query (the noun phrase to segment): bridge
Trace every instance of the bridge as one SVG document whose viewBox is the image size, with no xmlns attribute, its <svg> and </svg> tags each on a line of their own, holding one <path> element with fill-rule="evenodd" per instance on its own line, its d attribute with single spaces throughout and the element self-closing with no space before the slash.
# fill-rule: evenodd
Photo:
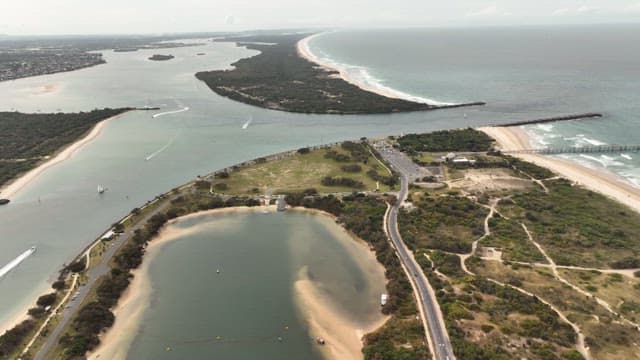
<svg viewBox="0 0 640 360">
<path fill-rule="evenodd" d="M 569 154 L 592 153 L 636 152 L 640 152 L 640 145 L 602 145 L 598 146 L 572 147 L 559 147 L 539 148 L 515 150 L 501 151 L 505 154 Z"/>
</svg>

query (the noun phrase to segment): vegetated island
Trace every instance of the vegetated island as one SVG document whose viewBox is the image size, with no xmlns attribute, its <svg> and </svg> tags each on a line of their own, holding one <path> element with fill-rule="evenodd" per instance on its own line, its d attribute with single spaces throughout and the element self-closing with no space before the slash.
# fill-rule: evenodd
<svg viewBox="0 0 640 360">
<path fill-rule="evenodd" d="M 147 59 L 155 61 L 165 61 L 173 59 L 175 57 L 172 55 L 155 54 Z"/>
<path fill-rule="evenodd" d="M 204 82 L 217 94 L 245 103 L 270 109 L 302 113 L 333 114 L 366 114 L 417 111 L 485 104 L 479 103 L 438 106 L 383 96 L 363 89 L 340 78 L 337 71 L 328 70 L 300 56 L 297 50 L 297 43 L 309 34 L 288 34 L 286 35 L 262 35 L 224 38 L 216 41 L 236 42 L 241 46 L 260 51 L 259 55 L 232 63 L 235 69 L 217 71 L 199 72 L 195 76 Z"/>
<path fill-rule="evenodd" d="M 261 158 L 221 170 L 163 194 L 113 225 L 114 237 L 99 239 L 88 253 L 92 267 L 110 264 L 112 271 L 96 282 L 92 300 L 83 304 L 53 351 L 67 359 L 82 356 L 100 343 L 100 335 L 114 324 L 113 310 L 131 280 L 130 271 L 141 265 L 147 244 L 153 240 L 168 220 L 205 210 L 240 206 L 255 207 L 275 199 L 261 195 L 268 189 L 276 189 L 290 206 L 319 210 L 334 215 L 338 223 L 368 243 L 386 269 L 388 300 L 381 310 L 391 317 L 377 330 L 362 337 L 364 359 L 426 359 L 430 357 L 411 285 L 383 228 L 388 206 L 394 202 L 399 180 L 385 159 L 407 156 L 421 169 L 410 177 L 409 196 L 398 216 L 399 230 L 435 291 L 456 357 L 463 359 L 551 359 L 562 360 L 631 358 L 637 353 L 640 287 L 640 215 L 624 205 L 567 180 L 545 168 L 501 153 L 491 137 L 473 128 L 351 142 L 315 148 L 306 148 Z M 46 315 L 45 306 L 61 304 L 64 295 L 73 292 L 71 273 L 87 273 L 84 253 L 62 272 L 54 287 L 57 291 L 39 298 L 37 307 L 30 310 L 31 319 L 0 337 L 0 354 L 16 354 Z M 125 237 L 112 260 L 101 255 L 115 237 Z"/>
<path fill-rule="evenodd" d="M 61 154 L 64 149 L 84 138 L 96 125 L 105 120 L 119 115 L 132 109 L 126 108 L 112 109 L 107 108 L 88 112 L 70 113 L 36 113 L 0 112 L 0 131 L 3 135 L 3 140 L 0 144 L 0 198 L 9 197 L 12 191 L 10 183 L 25 173 L 50 161 L 57 154 Z"/>
</svg>

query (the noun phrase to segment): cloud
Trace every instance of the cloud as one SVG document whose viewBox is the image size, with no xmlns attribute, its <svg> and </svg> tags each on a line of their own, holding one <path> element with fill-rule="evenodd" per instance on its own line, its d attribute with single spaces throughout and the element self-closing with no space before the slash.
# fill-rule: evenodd
<svg viewBox="0 0 640 360">
<path fill-rule="evenodd" d="M 552 16 L 560 16 L 568 14 L 571 10 L 567 8 L 561 8 L 559 9 L 555 9 L 557 10 L 553 11 Z"/>
<path fill-rule="evenodd" d="M 640 13 L 640 2 L 634 4 L 632 4 L 628 6 L 624 9 L 624 12 L 631 13 Z"/>
<path fill-rule="evenodd" d="M 495 3 L 487 6 L 481 9 L 475 11 L 471 11 L 466 14 L 467 17 L 488 17 L 507 16 L 512 14 L 507 11 L 500 9 Z"/>
<path fill-rule="evenodd" d="M 577 8 L 576 12 L 580 14 L 597 12 L 598 11 L 600 10 L 600 7 L 594 6 L 582 6 L 578 8 Z"/>
<path fill-rule="evenodd" d="M 584 5 L 586 6 L 582 6 L 575 8 L 559 8 L 552 12 L 551 16 L 573 16 L 591 14 L 601 11 L 601 7 L 595 6 L 588 6 Z"/>
</svg>

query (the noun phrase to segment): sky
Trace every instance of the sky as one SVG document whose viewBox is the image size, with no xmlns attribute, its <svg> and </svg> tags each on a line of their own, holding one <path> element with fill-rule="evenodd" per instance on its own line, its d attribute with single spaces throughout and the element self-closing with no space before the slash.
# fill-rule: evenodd
<svg viewBox="0 0 640 360">
<path fill-rule="evenodd" d="M 356 28 L 462 26 L 616 23 L 640 22 L 640 0 L 499 0 L 493 1 L 473 0 L 251 0 L 37 0 L 0 0 L 0 34 L 20 35 L 75 34 L 119 34 L 226 31 L 260 29 L 324 27 Z"/>
</svg>

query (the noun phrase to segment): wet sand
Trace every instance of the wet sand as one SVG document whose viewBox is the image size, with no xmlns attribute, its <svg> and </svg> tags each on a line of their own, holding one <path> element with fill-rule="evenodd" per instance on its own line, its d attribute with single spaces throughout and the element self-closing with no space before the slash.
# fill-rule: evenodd
<svg viewBox="0 0 640 360">
<path fill-rule="evenodd" d="M 103 120 L 96 124 L 87 135 L 68 146 L 35 168 L 30 170 L 23 175 L 7 184 L 6 186 L 0 189 L 0 198 L 10 198 L 14 196 L 22 189 L 35 179 L 41 174 L 49 168 L 54 166 L 70 158 L 84 146 L 88 144 L 99 136 L 106 125 L 107 125 L 108 121 L 116 119 L 128 113 L 128 111 Z"/>
<path fill-rule="evenodd" d="M 522 159 L 543 167 L 547 168 L 558 174 L 591 190 L 602 194 L 615 200 L 629 207 L 635 211 L 640 212 L 640 190 L 627 183 L 615 175 L 605 171 L 587 168 L 577 163 L 555 157 L 536 154 L 517 154 L 516 156 Z M 495 139 L 502 150 L 511 150 L 528 149 L 532 147 L 525 131 L 518 127 L 487 127 L 479 129 Z"/>
<path fill-rule="evenodd" d="M 241 207 L 217 209 L 190 214 L 170 221 L 156 238 L 149 243 L 142 265 L 134 274 L 134 279 L 114 310 L 116 320 L 113 327 L 101 338 L 102 343 L 95 351 L 89 354 L 88 359 L 125 359 L 139 329 L 144 312 L 149 305 L 152 291 L 149 268 L 154 258 L 161 252 L 164 245 L 199 231 L 197 227 L 182 229 L 174 228 L 169 225 L 192 218 L 217 214 L 226 214 L 269 211 L 276 212 L 277 206 L 267 207 Z M 323 338 L 328 342 L 322 350 L 327 359 L 363 359 L 361 336 L 382 325 L 387 318 L 379 313 L 375 320 L 368 324 L 360 324 L 342 316 L 329 299 L 321 293 L 311 280 L 306 277 L 306 272 L 301 272 L 299 280 L 294 284 L 294 293 L 296 300 L 310 327 L 312 334 Z M 373 252 L 372 253 L 360 239 L 357 245 L 372 256 L 372 261 L 376 261 Z M 328 215 L 326 213 L 309 209 L 300 209 L 299 211 Z M 380 277 L 384 278 L 384 268 L 379 264 Z"/>
</svg>

